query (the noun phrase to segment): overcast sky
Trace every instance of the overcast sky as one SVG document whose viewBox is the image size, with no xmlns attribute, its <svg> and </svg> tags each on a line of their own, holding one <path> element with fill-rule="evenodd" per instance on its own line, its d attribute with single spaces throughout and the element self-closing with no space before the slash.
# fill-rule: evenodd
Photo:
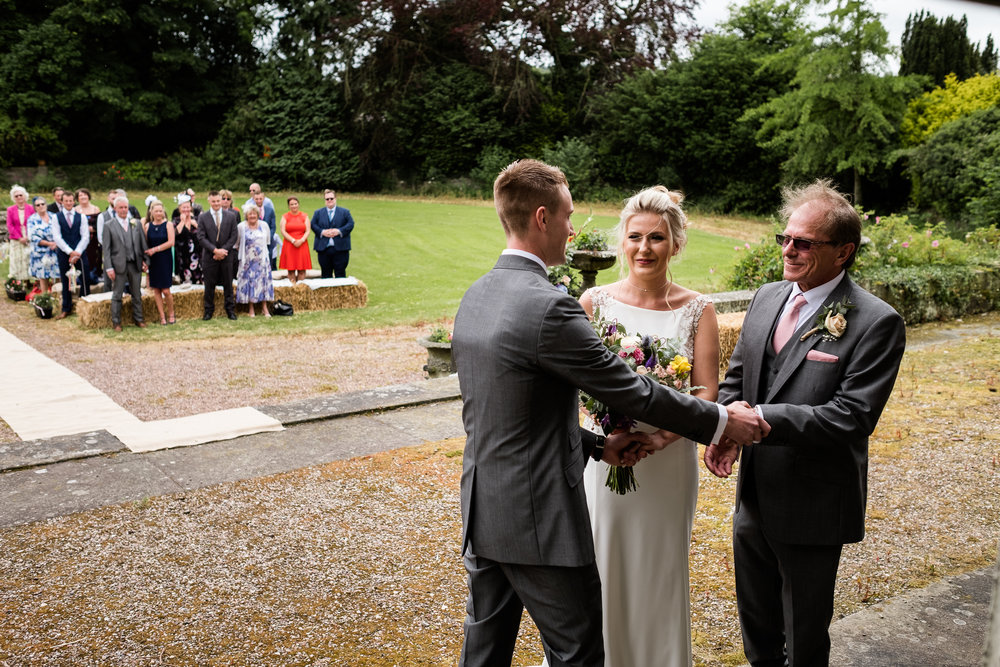
<svg viewBox="0 0 1000 667">
<path fill-rule="evenodd" d="M 984 45 L 988 34 L 992 34 L 995 44 L 1000 43 L 1000 6 L 962 0 L 870 0 L 870 5 L 883 15 L 882 22 L 889 33 L 890 41 L 896 48 L 900 45 L 907 17 L 911 14 L 924 10 L 940 19 L 949 16 L 959 17 L 964 14 L 968 19 L 967 34 L 971 42 Z M 727 18 L 729 13 L 727 8 L 731 4 L 743 5 L 743 0 L 702 0 L 701 6 L 695 13 L 698 24 L 704 28 L 713 28 L 716 23 Z"/>
</svg>

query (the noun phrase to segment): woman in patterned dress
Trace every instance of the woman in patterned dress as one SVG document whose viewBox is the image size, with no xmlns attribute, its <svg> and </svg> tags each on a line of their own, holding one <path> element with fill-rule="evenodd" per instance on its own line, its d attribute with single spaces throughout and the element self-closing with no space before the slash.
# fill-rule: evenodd
<svg viewBox="0 0 1000 667">
<path fill-rule="evenodd" d="M 260 303 L 265 317 L 271 317 L 267 307 L 267 301 L 274 301 L 274 294 L 268 249 L 268 241 L 271 233 L 267 224 L 261 220 L 258 208 L 252 203 L 244 207 L 245 221 L 238 224 L 239 240 L 238 244 L 240 261 L 237 279 L 236 302 L 249 304 L 249 316 L 255 317 L 254 303 Z"/>
<path fill-rule="evenodd" d="M 203 284 L 203 272 L 200 263 L 201 250 L 196 236 L 197 226 L 197 221 L 193 214 L 189 195 L 181 194 L 178 198 L 178 218 L 174 220 L 175 232 L 175 265 L 176 273 L 183 284 Z"/>
<path fill-rule="evenodd" d="M 103 255 L 97 231 L 97 223 L 102 210 L 92 203 L 90 191 L 86 188 L 78 188 L 76 192 L 77 205 L 73 209 L 86 217 L 89 233 L 89 241 L 86 251 L 88 265 L 90 273 L 87 278 L 91 284 L 97 284 L 103 281 Z"/>
<path fill-rule="evenodd" d="M 54 281 L 59 279 L 60 275 L 56 250 L 57 247 L 52 230 L 52 219 L 49 214 L 44 197 L 36 197 L 33 202 L 35 212 L 28 218 L 27 225 L 30 248 L 29 272 L 33 277 L 39 279 L 39 292 L 51 292 Z"/>
</svg>

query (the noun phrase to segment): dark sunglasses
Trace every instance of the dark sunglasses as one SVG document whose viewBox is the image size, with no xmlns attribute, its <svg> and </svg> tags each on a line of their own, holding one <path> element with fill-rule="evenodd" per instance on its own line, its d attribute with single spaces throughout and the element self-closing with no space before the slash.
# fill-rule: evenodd
<svg viewBox="0 0 1000 667">
<path fill-rule="evenodd" d="M 336 197 L 328 197 L 324 200 L 328 201 L 332 201 L 336 199 Z"/>
<path fill-rule="evenodd" d="M 791 242 L 795 250 L 802 252 L 809 252 L 813 246 L 830 245 L 838 245 L 837 243 L 828 241 L 817 241 L 793 237 L 781 234 L 775 234 L 776 243 L 783 248 L 790 242 Z"/>
</svg>

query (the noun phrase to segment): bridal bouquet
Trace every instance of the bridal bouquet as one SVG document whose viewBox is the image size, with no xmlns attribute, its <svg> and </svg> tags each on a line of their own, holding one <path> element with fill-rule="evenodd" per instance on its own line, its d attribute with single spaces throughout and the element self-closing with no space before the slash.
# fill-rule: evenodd
<svg viewBox="0 0 1000 667">
<path fill-rule="evenodd" d="M 602 317 L 599 309 L 595 309 L 592 325 L 604 345 L 627 363 L 630 368 L 641 375 L 647 375 L 662 384 L 687 394 L 693 389 L 689 383 L 692 366 L 689 360 L 680 353 L 680 345 L 678 341 L 637 333 L 629 334 L 617 320 L 609 321 Z M 617 412 L 596 398 L 581 391 L 580 397 L 582 404 L 591 417 L 602 429 L 605 435 L 617 432 L 634 430 L 638 422 L 628 416 Z M 633 467 L 610 466 L 605 485 L 616 493 L 622 495 L 637 488 Z"/>
</svg>

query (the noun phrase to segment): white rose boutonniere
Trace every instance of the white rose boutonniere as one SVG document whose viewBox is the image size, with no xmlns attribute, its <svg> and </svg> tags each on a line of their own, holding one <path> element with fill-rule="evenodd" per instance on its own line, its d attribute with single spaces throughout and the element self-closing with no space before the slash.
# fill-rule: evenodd
<svg viewBox="0 0 1000 667">
<path fill-rule="evenodd" d="M 816 319 L 816 325 L 802 336 L 799 341 L 804 341 L 814 334 L 820 333 L 823 340 L 831 341 L 841 338 L 846 331 L 848 322 L 846 316 L 847 311 L 856 307 L 846 299 L 822 308 Z"/>
</svg>

